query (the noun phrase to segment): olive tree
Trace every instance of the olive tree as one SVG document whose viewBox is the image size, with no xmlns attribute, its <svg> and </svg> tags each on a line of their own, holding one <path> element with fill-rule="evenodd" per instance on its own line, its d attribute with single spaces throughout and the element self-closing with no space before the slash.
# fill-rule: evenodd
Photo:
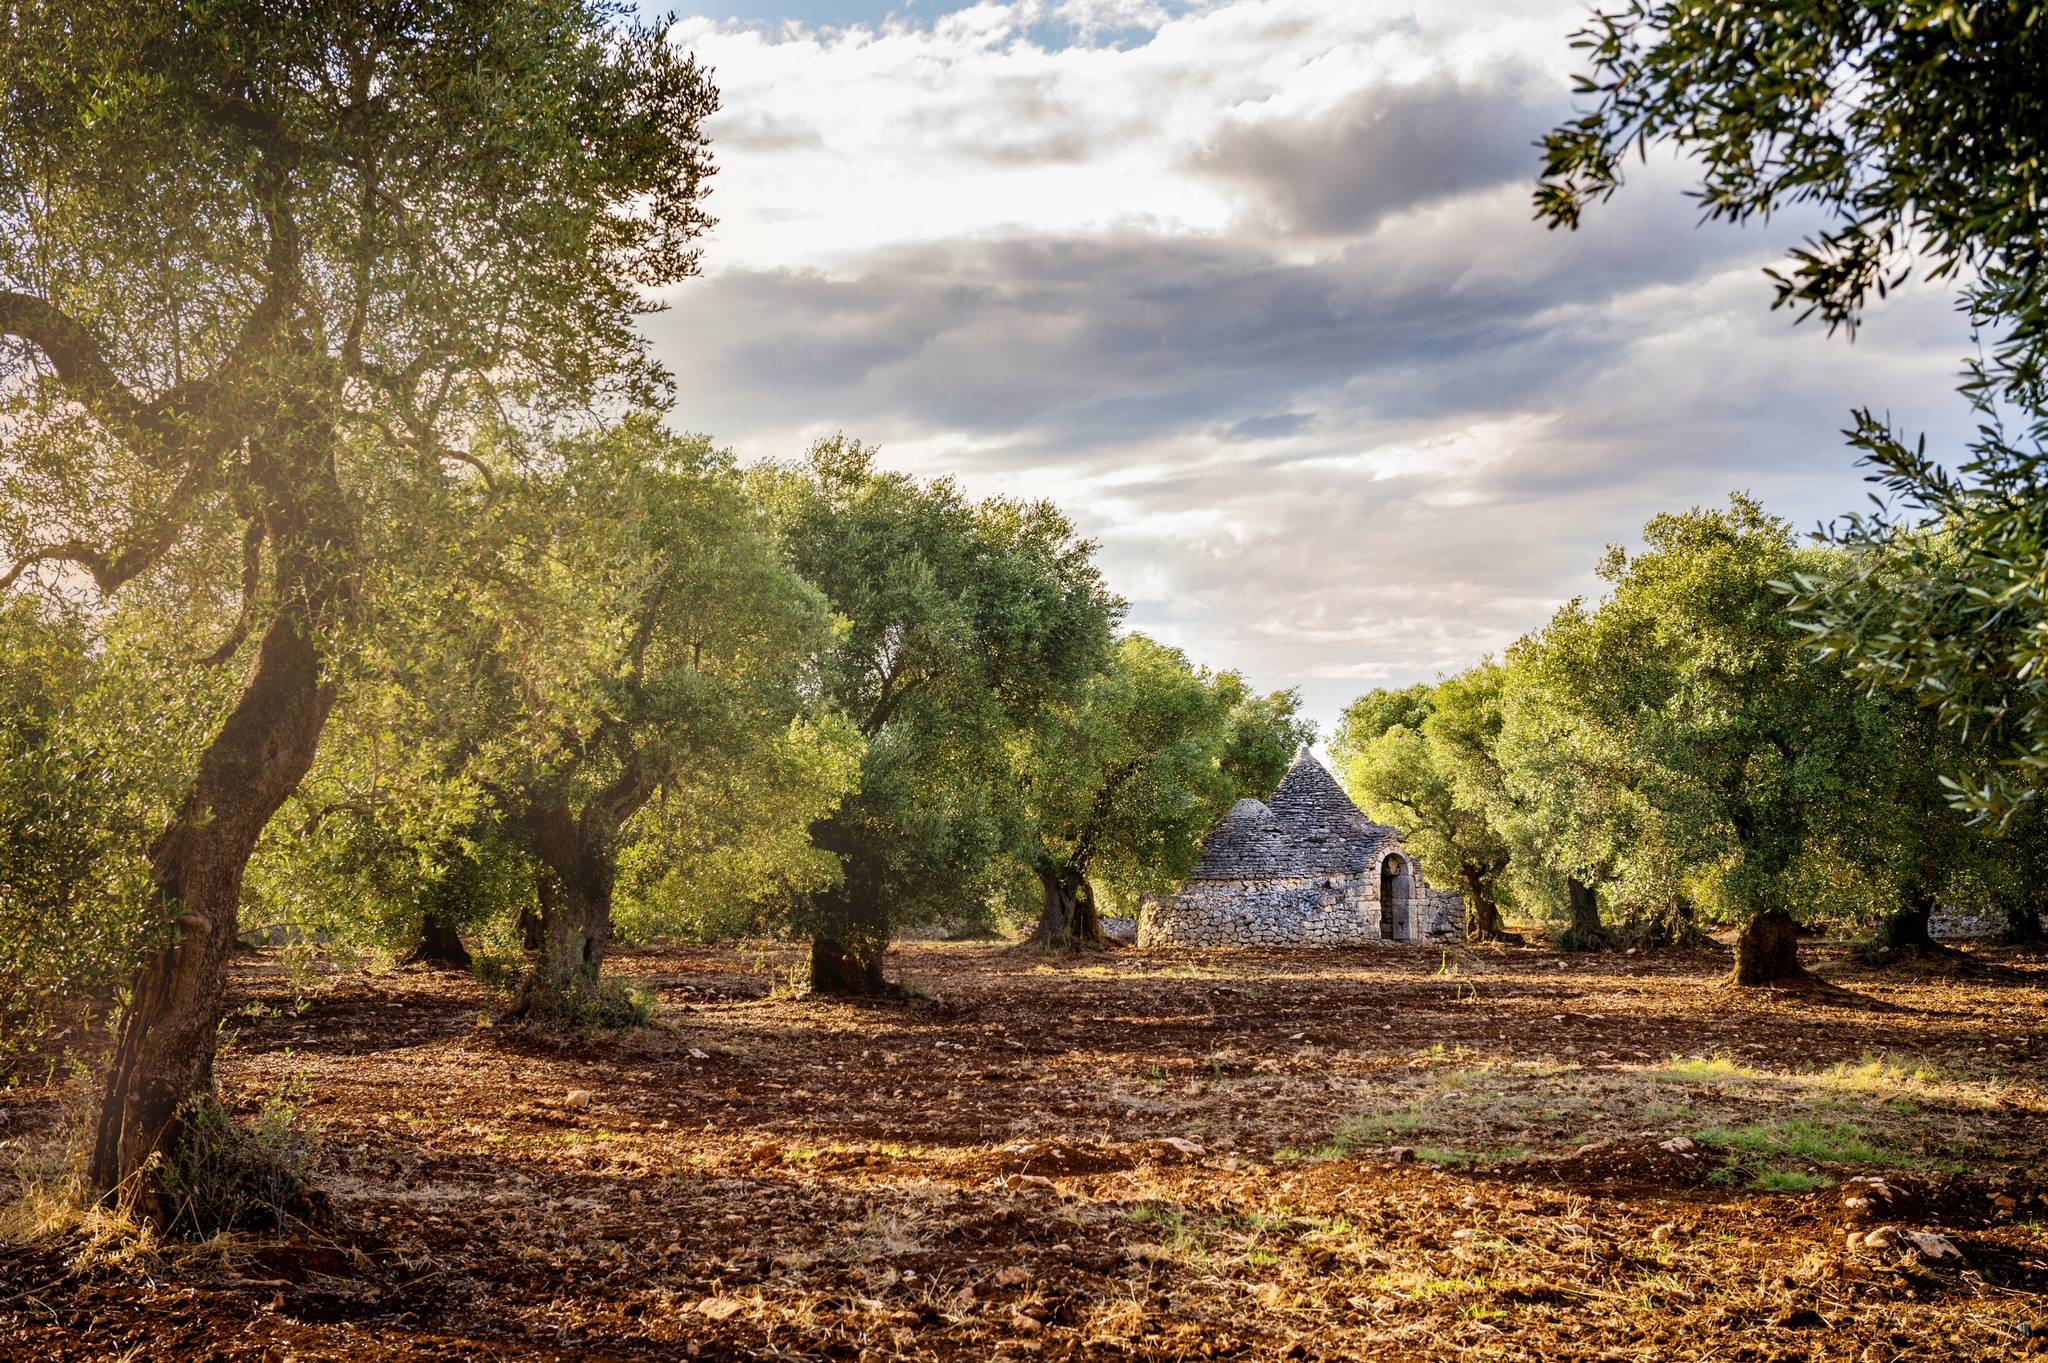
<svg viewBox="0 0 2048 1363">
<path fill-rule="evenodd" d="M 1731 6 L 1716 0 L 1635 0 L 1595 15 L 1576 40 L 1591 66 L 1579 83 L 1583 112 L 1548 134 L 1536 213 L 1552 226 L 1577 226 L 1586 207 L 1620 188 L 1629 154 L 1660 142 L 1690 153 L 1707 217 L 1738 222 L 1805 205 L 1824 222 L 1775 275 L 1776 303 L 1853 330 L 1868 304 L 1921 270 L 1932 280 L 1954 280 L 1980 343 L 1961 388 L 1980 421 L 1967 453 L 1946 459 L 1867 409 L 1854 413 L 1849 437 L 1886 497 L 1829 531 L 1848 554 L 1787 580 L 1806 627 L 1867 686 L 1895 690 L 1926 706 L 1964 739 L 1945 779 L 1953 802 L 1980 815 L 2001 817 L 2039 797 L 2048 761 L 2048 343 L 2048 4 L 1897 0 Z"/>
<path fill-rule="evenodd" d="M 812 841 L 841 865 L 839 883 L 806 898 L 799 917 L 812 938 L 811 987 L 819 995 L 886 993 L 882 959 L 897 920 L 961 909 L 984 896 L 1020 837 L 1022 814 L 1004 743 L 1036 722 L 1046 706 L 1072 698 L 1103 667 L 1121 603 L 1103 587 L 1089 544 L 1051 504 L 967 500 L 949 480 L 925 482 L 877 468 L 872 449 L 838 438 L 814 447 L 807 465 L 776 480 L 787 555 L 797 571 L 820 588 L 847 624 L 824 670 L 828 695 L 865 743 L 856 788 L 834 814 L 815 823 Z"/>
<path fill-rule="evenodd" d="M 137 973 L 102 1095 L 88 1174 L 102 1193 L 131 1190 L 160 1218 L 150 1156 L 177 1137 L 186 1101 L 207 1090 L 243 870 L 264 827 L 307 772 L 334 697 L 328 651 L 351 627 L 364 562 L 365 467 L 400 467 L 422 480 L 477 476 L 465 443 L 481 418 L 545 424 L 617 399 L 656 400 L 663 383 L 632 323 L 648 293 L 692 274 L 709 163 L 702 125 L 717 103 L 707 76 L 658 30 L 625 26 L 622 7 L 578 0 L 475 4 L 388 0 L 333 7 L 236 0 L 201 5 L 23 0 L 0 26 L 0 378 L 11 492 L 0 512 L 0 588 L 118 595 L 198 546 L 234 541 L 239 562 L 218 589 L 242 599 L 231 628 L 189 651 L 245 668 L 238 692 L 190 758 L 191 782 L 148 849 L 153 919 L 163 940 Z"/>
<path fill-rule="evenodd" d="M 1030 944 L 1045 951 L 1106 947 L 1092 881 L 1107 878 L 1126 896 L 1165 888 L 1193 867 L 1207 829 L 1238 797 L 1264 796 L 1285 772 L 1285 757 L 1313 734 L 1294 714 L 1299 700 L 1291 691 L 1256 698 L 1238 674 L 1197 668 L 1181 652 L 1134 633 L 1118 641 L 1108 667 L 1071 700 L 1052 703 L 1012 740 L 1010 755 L 1022 793 L 1027 830 L 1021 853 L 1041 888 L 1041 911 Z M 1254 753 L 1270 754 L 1265 761 L 1231 762 Z"/>
</svg>

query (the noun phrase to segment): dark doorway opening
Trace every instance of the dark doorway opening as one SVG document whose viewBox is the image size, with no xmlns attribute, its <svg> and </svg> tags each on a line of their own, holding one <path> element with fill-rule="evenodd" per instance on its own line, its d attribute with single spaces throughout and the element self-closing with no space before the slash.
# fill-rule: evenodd
<svg viewBox="0 0 2048 1363">
<path fill-rule="evenodd" d="M 1401 903 L 1402 881 L 1399 858 L 1390 856 L 1383 861 L 1380 877 L 1380 923 L 1382 940 L 1402 941 L 1405 904 Z"/>
</svg>

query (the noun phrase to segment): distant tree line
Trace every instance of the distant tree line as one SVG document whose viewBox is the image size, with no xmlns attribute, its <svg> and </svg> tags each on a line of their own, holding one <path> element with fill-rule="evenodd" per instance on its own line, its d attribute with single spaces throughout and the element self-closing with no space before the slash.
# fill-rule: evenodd
<svg viewBox="0 0 2048 1363">
<path fill-rule="evenodd" d="M 1713 924 L 1740 924 L 1735 977 L 1746 984 L 1798 978 L 1795 931 L 1799 919 L 1866 920 L 1884 949 L 1933 949 L 1927 919 L 1940 902 L 2000 909 L 2012 937 L 2038 940 L 2041 871 L 2048 868 L 2048 831 L 2032 805 L 2003 821 L 1977 819 L 1946 797 L 1943 777 L 1983 763 L 1959 731 L 1892 689 L 1871 690 L 1839 657 L 1817 648 L 1787 605 L 1788 583 L 1839 572 L 1848 549 L 1799 545 L 1788 526 L 1740 495 L 1727 508 L 1658 516 L 1645 527 L 1642 552 L 1610 548 L 1599 570 L 1609 589 L 1599 602 L 1572 601 L 1502 655 L 1435 684 L 1367 693 L 1346 710 L 1331 747 L 1339 776 L 1366 810 L 1403 828 L 1426 865 L 1465 894 L 1474 938 L 1503 936 L 1502 905 L 1563 923 L 1561 945 L 1692 944 Z"/>
</svg>

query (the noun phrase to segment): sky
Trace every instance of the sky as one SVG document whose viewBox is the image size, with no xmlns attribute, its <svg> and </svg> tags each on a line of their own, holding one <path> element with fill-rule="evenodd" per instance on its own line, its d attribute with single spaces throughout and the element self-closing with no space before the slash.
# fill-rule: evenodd
<svg viewBox="0 0 2048 1363">
<path fill-rule="evenodd" d="M 679 380 L 676 422 L 755 458 L 790 459 L 837 431 L 877 446 L 885 467 L 957 478 L 968 494 L 1051 497 L 1090 535 L 1133 626 L 1263 690 L 1296 686 L 1325 737 L 1359 692 L 1459 671 L 1600 586 L 1592 570 L 1607 543 L 1633 543 L 1648 517 L 1749 492 L 1803 531 L 1866 502 L 1867 489 L 1839 432 L 1859 404 L 1944 440 L 1968 424 L 1952 389 L 1967 338 L 1942 288 L 1908 286 L 1849 339 L 1774 311 L 1765 271 L 1817 223 L 1794 215 L 1755 227 L 1700 224 L 1683 163 L 1656 155 L 1576 233 L 1545 231 L 1529 210 L 1541 133 L 1568 115 L 1580 5 L 1511 0 L 1403 6 L 1370 0 L 1029 0 L 885 5 L 854 0 L 725 0 L 676 22 L 673 38 L 714 69 L 724 106 L 709 126 L 718 163 L 702 277 L 677 285 L 647 330 Z"/>
</svg>

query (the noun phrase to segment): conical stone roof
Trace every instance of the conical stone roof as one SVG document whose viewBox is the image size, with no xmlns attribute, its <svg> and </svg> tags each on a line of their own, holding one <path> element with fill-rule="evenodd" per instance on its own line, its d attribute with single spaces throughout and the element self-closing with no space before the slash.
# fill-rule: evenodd
<svg viewBox="0 0 2048 1363">
<path fill-rule="evenodd" d="M 1190 879 L 1226 880 L 1346 874 L 1364 871 L 1386 847 L 1398 841 L 1398 830 L 1369 820 L 1309 752 L 1303 748 L 1267 803 L 1240 799 L 1205 838 L 1201 860 Z"/>
</svg>

